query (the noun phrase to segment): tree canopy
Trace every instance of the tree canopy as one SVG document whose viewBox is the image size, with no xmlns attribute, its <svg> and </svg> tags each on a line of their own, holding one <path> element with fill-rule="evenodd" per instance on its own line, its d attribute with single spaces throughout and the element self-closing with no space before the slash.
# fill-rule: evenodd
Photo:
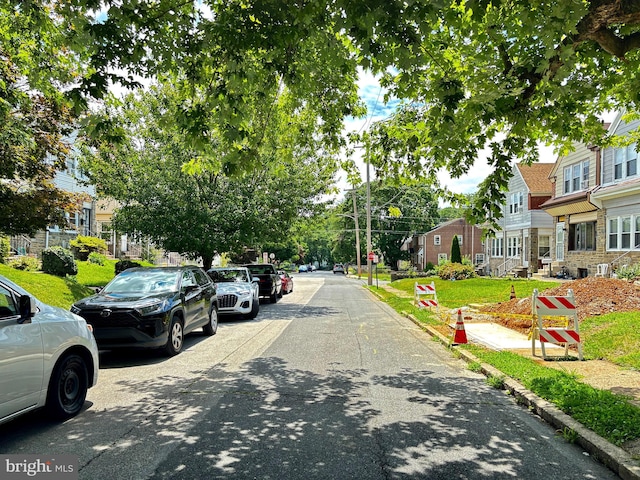
<svg viewBox="0 0 640 480">
<path fill-rule="evenodd" d="M 316 139 L 317 118 L 303 110 L 293 111 L 287 92 L 281 92 L 275 105 L 265 104 L 271 110 L 272 120 L 266 128 L 264 145 L 260 148 L 261 167 L 248 174 L 226 175 L 223 161 L 224 155 L 214 134 L 206 150 L 194 148 L 189 134 L 182 132 L 172 119 L 182 110 L 182 99 L 171 81 L 150 88 L 148 92 L 128 95 L 122 102 L 112 98 L 108 103 L 108 119 L 121 126 L 118 141 L 93 141 L 86 145 L 82 165 L 100 195 L 118 200 L 120 207 L 114 216 L 114 227 L 122 232 L 149 237 L 153 242 L 167 250 L 179 252 L 194 258 L 201 257 L 206 268 L 210 266 L 215 253 L 242 252 L 245 247 L 260 248 L 265 241 L 275 243 L 287 237 L 291 228 L 299 217 L 311 214 L 322 206 L 320 196 L 329 192 L 338 161 Z"/>
<path fill-rule="evenodd" d="M 640 3 L 636 0 L 581 0 L 569 3 L 546 0 L 375 0 L 364 2 L 348 0 L 304 0 L 296 3 L 277 0 L 139 0 L 135 2 L 80 0 L 52 2 L 11 0 L 2 4 L 0 30 L 2 56 L 20 67 L 18 79 L 31 82 L 21 92 L 38 92 L 82 108 L 88 98 L 102 98 L 114 80 L 129 86 L 135 83 L 133 75 L 153 77 L 171 72 L 184 80 L 178 91 L 187 101 L 173 120 L 190 136 L 192 148 L 206 150 L 214 137 L 228 172 L 250 171 L 258 167 L 270 110 L 255 111 L 255 100 L 272 102 L 285 86 L 298 106 L 312 110 L 321 120 L 320 128 L 326 145 L 336 149 L 344 143 L 341 135 L 345 116 L 362 114 L 356 86 L 359 67 L 380 75 L 387 92 L 402 102 L 396 116 L 376 125 L 367 140 L 370 158 L 379 176 L 411 176 L 428 180 L 438 188 L 436 173 L 445 168 L 454 178 L 468 171 L 484 149 L 494 172 L 482 183 L 473 212 L 478 219 L 496 221 L 514 160 L 535 161 L 539 142 L 568 147 L 574 140 L 603 145 L 609 140 L 599 118 L 604 111 L 618 109 L 636 112 L 640 89 Z M 90 122 L 96 135 L 114 134 L 107 120 Z M 639 139 L 635 131 L 628 141 Z M 2 100 L 10 98 L 3 89 Z"/>
<path fill-rule="evenodd" d="M 17 5 L 13 2 L 0 4 L 0 232 L 10 234 L 30 234 L 51 224 L 64 221 L 64 209 L 74 209 L 76 200 L 73 196 L 57 188 L 53 183 L 56 172 L 64 168 L 66 158 L 70 151 L 70 140 L 75 120 L 73 104 L 62 92 L 76 80 L 77 63 L 73 56 L 68 54 L 63 37 L 53 25 L 52 21 L 40 7 L 21 2 L 20 13 L 16 13 Z"/>
</svg>

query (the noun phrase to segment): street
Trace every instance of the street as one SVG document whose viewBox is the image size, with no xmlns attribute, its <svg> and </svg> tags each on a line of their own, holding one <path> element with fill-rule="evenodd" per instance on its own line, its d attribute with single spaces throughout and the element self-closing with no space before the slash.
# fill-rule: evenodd
<svg viewBox="0 0 640 480">
<path fill-rule="evenodd" d="M 482 375 L 471 372 L 464 363 L 413 324 L 376 299 L 357 280 L 319 271 L 294 275 L 294 291 L 273 304 L 263 302 L 256 320 L 222 320 L 216 336 L 188 335 L 183 352 L 172 359 L 151 351 L 102 352 L 98 385 L 89 391 L 84 412 L 62 424 L 48 422 L 43 412 L 0 426 L 0 454 L 71 454 L 79 456 L 79 479 L 229 479 L 386 479 L 390 478 L 463 479 L 611 479 L 618 478 L 504 393 L 489 386 Z"/>
</svg>

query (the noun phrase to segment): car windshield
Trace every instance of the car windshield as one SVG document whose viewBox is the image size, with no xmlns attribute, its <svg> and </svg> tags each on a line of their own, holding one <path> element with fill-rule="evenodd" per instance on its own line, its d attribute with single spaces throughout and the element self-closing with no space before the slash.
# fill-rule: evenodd
<svg viewBox="0 0 640 480">
<path fill-rule="evenodd" d="M 214 270 L 209 272 L 209 274 L 213 281 L 217 283 L 230 283 L 234 282 L 241 283 L 245 283 L 249 282 L 246 270 Z"/>
<path fill-rule="evenodd" d="M 247 268 L 254 274 L 269 274 L 273 273 L 273 270 L 268 266 L 251 266 Z"/>
<path fill-rule="evenodd" d="M 113 279 L 104 289 L 101 293 L 108 294 L 151 293 L 149 294 L 177 291 L 178 287 L 178 281 L 180 272 L 176 270 L 170 270 L 151 269 L 147 270 L 136 270 L 128 272 L 126 270 Z"/>
</svg>

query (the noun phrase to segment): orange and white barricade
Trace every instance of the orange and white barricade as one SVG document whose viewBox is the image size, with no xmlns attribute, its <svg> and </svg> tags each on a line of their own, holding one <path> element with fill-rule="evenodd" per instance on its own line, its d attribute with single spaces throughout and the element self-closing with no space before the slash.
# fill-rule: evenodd
<svg viewBox="0 0 640 480">
<path fill-rule="evenodd" d="M 565 347 L 565 356 L 568 356 L 568 349 L 570 345 L 576 345 L 578 350 L 578 359 L 583 361 L 582 346 L 577 315 L 577 308 L 574 297 L 573 290 L 569 289 L 566 296 L 540 296 L 536 288 L 533 293 L 532 304 L 533 323 L 532 330 L 532 354 L 535 355 L 535 341 L 539 339 L 543 358 L 546 360 L 545 343 L 550 343 L 560 345 Z M 565 317 L 567 321 L 565 328 L 557 327 L 544 328 L 542 317 L 554 317 L 552 316 Z"/>
<path fill-rule="evenodd" d="M 435 285 L 434 281 L 430 284 L 419 284 L 416 282 L 414 286 L 414 292 L 415 304 L 420 308 L 438 308 L 438 303 Z"/>
</svg>

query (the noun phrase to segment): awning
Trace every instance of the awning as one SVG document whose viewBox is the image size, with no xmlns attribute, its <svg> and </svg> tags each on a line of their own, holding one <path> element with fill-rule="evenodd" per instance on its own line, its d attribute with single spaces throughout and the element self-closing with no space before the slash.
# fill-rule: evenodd
<svg viewBox="0 0 640 480">
<path fill-rule="evenodd" d="M 541 208 L 550 215 L 556 217 L 556 216 L 571 215 L 588 212 L 592 212 L 597 210 L 597 207 L 590 202 L 590 191 L 584 191 L 573 194 L 555 198 L 548 200 L 541 205 Z"/>
</svg>

